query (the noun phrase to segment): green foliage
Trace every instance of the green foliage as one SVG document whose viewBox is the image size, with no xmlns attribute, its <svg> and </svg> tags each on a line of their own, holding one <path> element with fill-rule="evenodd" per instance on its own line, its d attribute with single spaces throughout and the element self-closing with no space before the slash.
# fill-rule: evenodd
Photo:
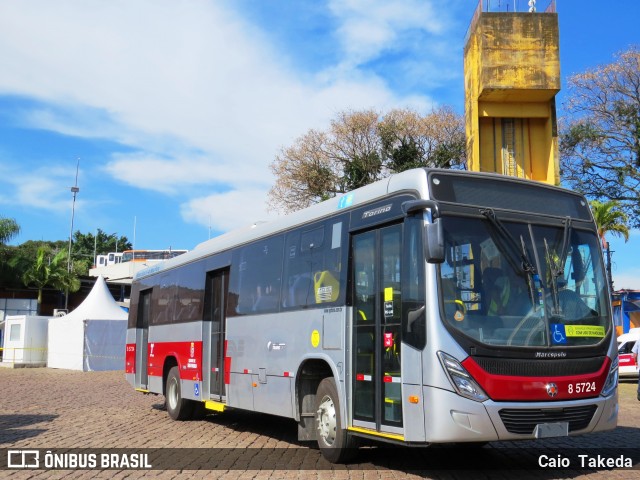
<svg viewBox="0 0 640 480">
<path fill-rule="evenodd" d="M 60 290 L 67 290 L 71 292 L 77 291 L 80 287 L 80 282 L 76 274 L 68 270 L 68 253 L 64 249 L 54 254 L 44 246 L 40 246 L 37 251 L 35 259 L 23 273 L 22 278 L 25 285 L 37 288 L 38 292 L 38 311 L 42 302 L 42 292 L 45 287 L 51 287 Z"/>
<path fill-rule="evenodd" d="M 72 257 L 87 255 L 93 256 L 94 252 L 94 248 L 97 255 L 104 254 L 111 252 L 129 250 L 133 247 L 125 235 L 118 237 L 117 233 L 108 234 L 100 229 L 98 229 L 95 235 L 91 233 L 83 234 L 79 231 L 76 231 L 73 236 Z"/>
<path fill-rule="evenodd" d="M 610 200 L 603 202 L 593 199 L 590 203 L 592 212 L 598 229 L 598 234 L 601 239 L 603 247 L 606 248 L 606 241 L 605 237 L 607 233 L 611 233 L 617 236 L 622 236 L 627 241 L 629 237 L 629 228 L 627 225 L 628 218 L 626 214 L 620 210 L 620 202 L 614 200 Z"/>
<path fill-rule="evenodd" d="M 0 282 L 5 286 L 13 288 L 20 288 L 24 285 L 38 288 L 40 302 L 43 288 L 47 287 L 63 290 L 75 291 L 79 285 L 78 277 L 87 275 L 94 262 L 94 246 L 97 255 L 116 251 L 120 251 L 131 249 L 131 244 L 126 237 L 115 234 L 109 235 L 99 229 L 96 234 L 83 234 L 78 231 L 73 235 L 71 263 L 71 272 L 68 272 L 68 256 L 69 244 L 68 240 L 50 241 L 27 241 L 17 246 L 0 246 Z"/>
<path fill-rule="evenodd" d="M 376 152 L 369 152 L 369 155 L 355 156 L 348 162 L 344 164 L 343 180 L 346 190 L 349 191 L 366 185 L 376 180 L 382 167 L 382 163 L 379 156 Z"/>
<path fill-rule="evenodd" d="M 633 226 L 640 227 L 640 52 L 636 46 L 620 53 L 614 62 L 569 78 L 569 100 L 566 107 L 565 127 L 561 131 L 559 141 L 561 160 L 561 173 L 563 182 L 591 198 L 618 201 L 617 207 L 626 213 Z"/>
<path fill-rule="evenodd" d="M 17 235 L 20 231 L 20 227 L 17 222 L 13 219 L 8 218 L 0 217 L 0 244 L 3 244 L 7 242 Z"/>
<path fill-rule="evenodd" d="M 125 235 L 118 237 L 117 233 L 107 234 L 99 228 L 95 235 L 91 233 L 84 234 L 79 231 L 74 232 L 71 253 L 73 269 L 78 275 L 87 275 L 89 270 L 93 266 L 95 259 L 94 255 L 100 255 L 118 251 L 129 250 L 133 247 Z"/>
</svg>

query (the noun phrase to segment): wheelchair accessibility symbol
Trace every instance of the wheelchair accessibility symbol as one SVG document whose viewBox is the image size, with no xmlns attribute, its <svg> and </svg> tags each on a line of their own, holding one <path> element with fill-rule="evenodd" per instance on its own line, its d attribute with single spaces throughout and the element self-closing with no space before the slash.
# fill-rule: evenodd
<svg viewBox="0 0 640 480">
<path fill-rule="evenodd" d="M 551 324 L 551 336 L 552 344 L 558 345 L 567 343 L 567 339 L 565 330 L 565 326 L 561 324 Z"/>
</svg>

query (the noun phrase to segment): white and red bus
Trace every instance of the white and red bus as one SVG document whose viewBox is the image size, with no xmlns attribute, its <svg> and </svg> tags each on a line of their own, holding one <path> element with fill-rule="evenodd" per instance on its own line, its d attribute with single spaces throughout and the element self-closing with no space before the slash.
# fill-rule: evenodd
<svg viewBox="0 0 640 480">
<path fill-rule="evenodd" d="M 168 413 L 173 419 L 187 419 L 203 408 L 219 412 L 231 407 L 297 419 L 300 440 L 316 440 L 330 462 L 346 461 L 361 437 L 410 445 L 546 438 L 614 429 L 617 422 L 617 351 L 609 297 L 596 228 L 587 201 L 580 195 L 548 185 L 495 175 L 445 170 L 418 169 L 399 174 L 274 221 L 211 239 L 188 253 L 138 273 L 133 282 L 126 351 L 126 378 L 137 390 L 165 396 Z"/>
</svg>

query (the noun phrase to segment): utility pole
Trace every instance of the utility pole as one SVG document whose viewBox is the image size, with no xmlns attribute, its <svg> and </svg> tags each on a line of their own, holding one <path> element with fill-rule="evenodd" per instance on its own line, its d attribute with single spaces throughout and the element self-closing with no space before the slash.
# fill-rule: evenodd
<svg viewBox="0 0 640 480">
<path fill-rule="evenodd" d="M 68 273 L 71 274 L 71 260 L 72 240 L 74 220 L 75 207 L 76 197 L 79 190 L 78 183 L 79 161 L 80 160 L 78 157 L 77 163 L 75 181 L 74 186 L 70 187 L 73 196 L 72 209 L 71 221 L 69 238 L 68 255 Z M 65 294 L 65 309 L 68 310 L 68 302 L 69 292 L 67 287 Z"/>
<path fill-rule="evenodd" d="M 610 294 L 613 294 L 614 290 L 614 286 L 612 276 L 611 257 L 613 252 L 610 250 L 610 246 L 609 242 L 607 242 L 606 247 L 606 253 L 607 263 L 606 267 L 607 271 L 607 278 L 609 285 Z"/>
</svg>

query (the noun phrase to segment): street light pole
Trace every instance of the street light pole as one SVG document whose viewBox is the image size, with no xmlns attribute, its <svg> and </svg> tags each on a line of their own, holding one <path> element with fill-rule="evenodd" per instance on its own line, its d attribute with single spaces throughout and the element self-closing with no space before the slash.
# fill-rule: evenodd
<svg viewBox="0 0 640 480">
<path fill-rule="evenodd" d="M 80 189 L 77 185 L 78 181 L 79 160 L 78 158 L 77 163 L 75 181 L 74 186 L 70 187 L 73 196 L 72 209 L 71 222 L 69 239 L 68 256 L 68 273 L 71 273 L 71 258 L 72 240 L 74 220 L 75 207 L 76 197 Z M 65 297 L 65 309 L 68 309 L 68 299 L 69 293 L 67 287 Z"/>
</svg>

